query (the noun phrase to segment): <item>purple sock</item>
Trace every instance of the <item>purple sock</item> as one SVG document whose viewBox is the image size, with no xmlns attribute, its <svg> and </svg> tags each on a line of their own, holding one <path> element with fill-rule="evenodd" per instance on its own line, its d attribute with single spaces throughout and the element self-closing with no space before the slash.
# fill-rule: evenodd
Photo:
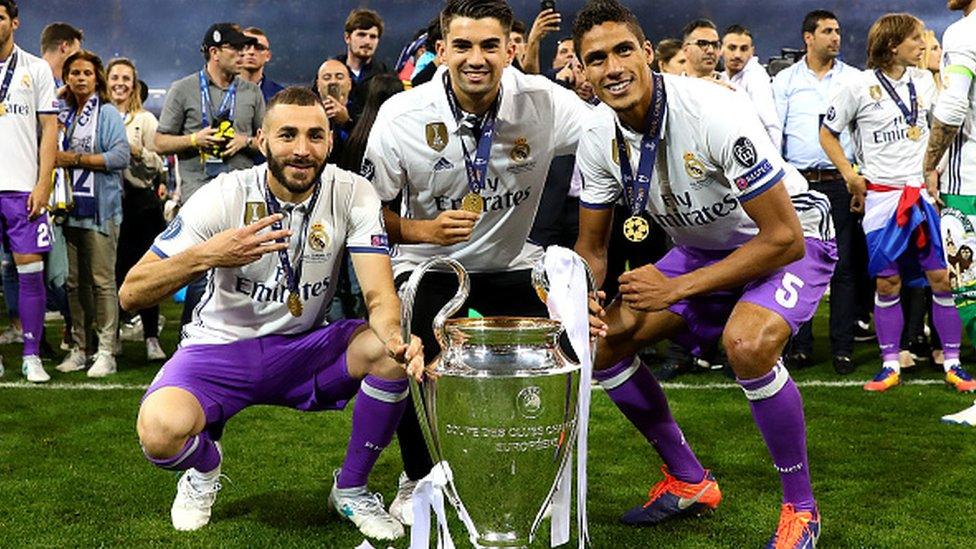
<svg viewBox="0 0 976 549">
<path fill-rule="evenodd" d="M 875 300 L 874 318 L 878 343 L 880 348 L 880 353 L 883 361 L 898 360 L 900 348 L 900 340 L 904 325 L 904 318 L 899 295 L 887 296 L 876 293 Z"/>
<path fill-rule="evenodd" d="M 779 471 L 783 490 L 783 502 L 793 504 L 797 510 L 813 511 L 816 504 L 813 496 L 808 467 L 805 426 L 802 399 L 798 390 L 785 367 L 778 362 L 773 370 L 760 378 L 748 380 L 738 380 L 750 402 L 752 414 L 772 457 L 774 466 Z"/>
<path fill-rule="evenodd" d="M 660 385 L 646 366 L 634 357 L 628 357 L 606 370 L 595 370 L 594 376 L 617 406 L 654 447 L 666 465 L 671 475 L 685 482 L 694 483 L 701 482 L 707 474 L 686 441 L 681 430 L 671 415 L 666 397 Z"/>
<path fill-rule="evenodd" d="M 23 356 L 39 355 L 40 340 L 42 336 L 46 299 L 46 292 L 44 280 L 43 263 L 39 262 L 18 267 L 19 296 L 19 313 L 23 329 Z M 40 270 L 34 272 L 20 272 L 32 268 L 36 264 Z"/>
<path fill-rule="evenodd" d="M 221 464 L 221 455 L 211 437 L 205 431 L 189 438 L 180 451 L 174 456 L 167 458 L 154 458 L 144 453 L 147 459 L 158 467 L 170 470 L 185 470 L 193 468 L 202 473 L 208 473 L 216 469 Z"/>
<path fill-rule="evenodd" d="M 952 292 L 933 292 L 933 298 L 931 314 L 932 322 L 941 342 L 944 356 L 946 360 L 958 359 L 960 354 L 962 325 L 959 313 L 956 308 Z"/>
<path fill-rule="evenodd" d="M 351 433 L 346 456 L 337 479 L 337 488 L 347 488 L 365 486 L 370 472 L 383 449 L 390 443 L 409 400 L 408 379 L 394 381 L 386 380 L 368 374 L 362 382 L 354 404 Z"/>
</svg>

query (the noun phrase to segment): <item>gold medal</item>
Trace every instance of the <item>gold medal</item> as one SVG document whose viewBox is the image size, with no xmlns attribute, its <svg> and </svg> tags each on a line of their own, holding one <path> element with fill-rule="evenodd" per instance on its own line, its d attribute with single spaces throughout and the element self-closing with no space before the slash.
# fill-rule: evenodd
<svg viewBox="0 0 976 549">
<path fill-rule="evenodd" d="M 910 140 L 915 141 L 920 141 L 922 134 L 922 128 L 918 126 L 910 126 L 907 131 L 907 136 Z"/>
<path fill-rule="evenodd" d="M 478 193 L 470 192 L 464 196 L 461 203 L 461 210 L 479 214 L 481 214 L 484 210 L 485 200 Z"/>
<path fill-rule="evenodd" d="M 647 237 L 650 229 L 648 221 L 644 218 L 640 216 L 631 216 L 624 221 L 623 230 L 624 235 L 629 241 L 637 243 L 644 241 Z"/>
<path fill-rule="evenodd" d="M 7 109 L 5 105 L 6 104 L 0 103 L 0 116 L 3 116 L 7 114 Z"/>
<path fill-rule="evenodd" d="M 303 307 L 302 302 L 298 293 L 296 292 L 291 292 L 288 297 L 287 304 L 289 310 L 291 314 L 295 317 L 300 317 L 303 311 Z"/>
</svg>

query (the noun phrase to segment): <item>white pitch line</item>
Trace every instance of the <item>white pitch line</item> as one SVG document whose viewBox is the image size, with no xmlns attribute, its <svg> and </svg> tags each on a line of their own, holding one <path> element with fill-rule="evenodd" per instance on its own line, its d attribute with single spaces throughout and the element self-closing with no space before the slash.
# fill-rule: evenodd
<svg viewBox="0 0 976 549">
<path fill-rule="evenodd" d="M 89 383 L 63 383 L 59 382 L 43 384 L 34 384 L 23 381 L 15 382 L 0 382 L 0 389 L 34 389 L 57 390 L 88 390 L 99 391 L 120 390 L 145 391 L 149 385 L 133 384 Z M 741 387 L 734 383 L 719 383 L 693 384 L 678 382 L 667 382 L 661 384 L 665 389 L 678 390 L 737 390 Z M 840 380 L 836 381 L 810 380 L 795 383 L 799 388 L 813 387 L 842 388 L 861 387 L 867 380 Z M 936 379 L 922 379 L 903 382 L 904 385 L 919 386 L 942 385 L 944 381 Z M 593 390 L 603 390 L 600 385 L 594 383 Z"/>
</svg>

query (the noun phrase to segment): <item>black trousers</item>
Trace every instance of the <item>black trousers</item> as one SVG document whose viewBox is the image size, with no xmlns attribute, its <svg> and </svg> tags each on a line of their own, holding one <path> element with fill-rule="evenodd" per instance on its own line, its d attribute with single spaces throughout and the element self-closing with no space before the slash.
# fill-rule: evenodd
<svg viewBox="0 0 976 549">
<path fill-rule="evenodd" d="M 166 227 L 162 204 L 152 188 L 136 188 L 126 183 L 122 200 L 123 216 L 117 249 L 116 274 L 117 284 L 120 286 L 129 270 L 136 264 L 149 249 L 158 234 Z M 158 327 L 159 305 L 138 311 L 143 324 L 144 337 L 158 337 Z M 123 313 L 122 318 L 129 318 L 128 313 Z"/>
<path fill-rule="evenodd" d="M 832 355 L 852 356 L 854 347 L 854 326 L 858 318 L 867 318 L 873 307 L 874 283 L 868 275 L 866 241 L 861 221 L 863 217 L 850 211 L 851 195 L 842 179 L 831 181 L 811 182 L 808 188 L 825 194 L 831 203 L 831 216 L 835 226 L 838 260 L 830 284 L 829 313 L 830 344 Z M 812 320 L 802 326 L 795 337 L 791 348 L 793 352 L 801 352 L 811 356 L 813 345 Z"/>
<path fill-rule="evenodd" d="M 467 301 L 454 316 L 459 317 L 467 316 L 470 308 L 484 316 L 515 316 L 548 317 L 547 309 L 538 297 L 531 283 L 531 270 L 471 274 L 471 291 Z M 425 360 L 430 363 L 440 352 L 440 348 L 434 336 L 432 325 L 433 319 L 440 310 L 455 294 L 458 287 L 456 274 L 451 273 L 428 272 L 421 281 L 413 306 L 412 333 L 423 340 Z M 413 406 L 407 406 L 397 432 L 405 472 L 411 480 L 419 480 L 429 473 L 433 465 Z M 399 288 L 410 277 L 408 272 L 397 277 L 396 283 Z"/>
</svg>

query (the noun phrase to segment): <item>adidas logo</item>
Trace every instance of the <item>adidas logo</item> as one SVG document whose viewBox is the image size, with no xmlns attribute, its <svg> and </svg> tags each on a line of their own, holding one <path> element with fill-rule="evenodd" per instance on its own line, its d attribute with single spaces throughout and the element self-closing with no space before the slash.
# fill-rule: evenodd
<svg viewBox="0 0 976 549">
<path fill-rule="evenodd" d="M 445 158 L 441 157 L 438 161 L 434 166 L 433 170 L 436 172 L 453 169 L 454 165 L 449 161 Z"/>
</svg>

